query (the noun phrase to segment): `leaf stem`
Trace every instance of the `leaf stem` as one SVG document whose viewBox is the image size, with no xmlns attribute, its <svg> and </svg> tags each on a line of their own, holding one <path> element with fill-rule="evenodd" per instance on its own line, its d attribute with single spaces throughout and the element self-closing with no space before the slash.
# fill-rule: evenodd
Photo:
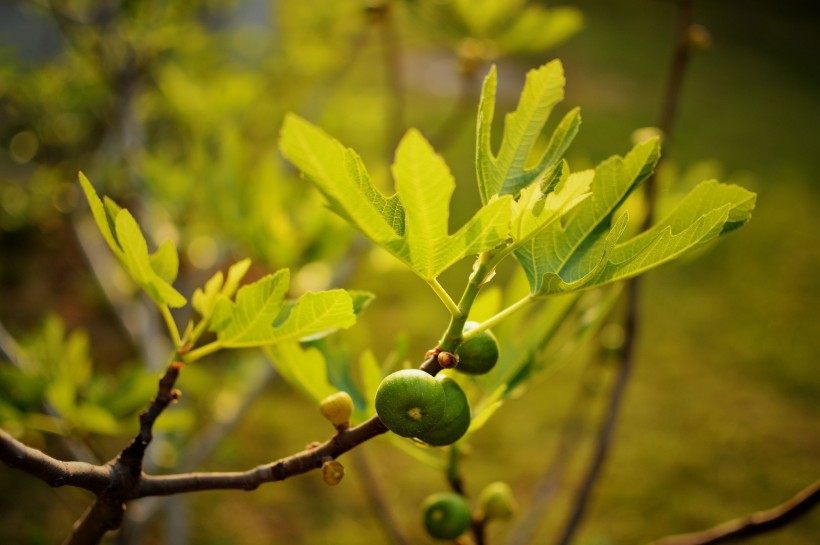
<svg viewBox="0 0 820 545">
<path fill-rule="evenodd" d="M 459 317 L 462 315 L 462 311 L 448 293 L 441 285 L 435 277 L 431 280 L 427 280 L 428 285 L 430 286 L 448 310 L 452 316 Z"/>
<path fill-rule="evenodd" d="M 184 361 L 187 363 L 191 363 L 215 352 L 222 348 L 222 342 L 216 339 L 215 341 L 193 350 L 183 356 Z"/>
<path fill-rule="evenodd" d="M 499 312 L 469 331 L 463 334 L 462 341 L 466 341 L 476 336 L 482 332 L 493 327 L 511 315 L 518 311 L 535 302 L 536 300 L 532 295 L 528 295 Z"/>
<path fill-rule="evenodd" d="M 167 304 L 164 304 L 159 306 L 160 311 L 168 329 L 175 347 L 175 348 L 179 348 L 181 344 L 181 339 L 179 331 Z"/>
</svg>

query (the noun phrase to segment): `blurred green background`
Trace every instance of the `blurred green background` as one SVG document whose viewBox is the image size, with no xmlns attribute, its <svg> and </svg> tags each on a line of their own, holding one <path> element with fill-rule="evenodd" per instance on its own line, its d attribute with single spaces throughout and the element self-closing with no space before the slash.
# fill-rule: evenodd
<svg viewBox="0 0 820 545">
<path fill-rule="evenodd" d="M 280 267 L 292 267 L 296 292 L 333 285 L 373 291 L 377 297 L 354 329 L 343 334 L 353 360 L 368 346 L 382 363 L 396 353 L 416 362 L 441 334 L 447 317 L 425 285 L 364 242 L 321 206 L 321 200 L 279 157 L 275 144 L 283 113 L 295 110 L 361 153 L 374 178 L 387 184 L 388 160 L 403 129 L 417 126 L 444 155 L 459 181 L 451 222 L 458 226 L 478 204 L 473 171 L 474 117 L 480 81 L 493 60 L 499 68 L 499 112 L 513 109 L 526 71 L 553 58 L 563 59 L 568 93 L 557 114 L 579 105 L 585 121 L 567 157 L 576 169 L 629 149 L 633 130 L 656 123 L 672 48 L 676 11 L 674 3 L 655 0 L 566 3 L 530 29 L 513 24 L 534 2 L 510 2 L 506 25 L 487 27 L 493 3 L 415 1 L 359 2 L 202 0 L 183 4 L 125 0 L 104 6 L 80 1 L 7 2 L 0 6 L 0 317 L 7 338 L 16 339 L 45 364 L 28 383 L 6 361 L 0 363 L 4 428 L 58 457 L 72 456 L 55 431 L 85 438 L 100 459 L 113 457 L 136 427 L 133 415 L 152 394 L 153 374 L 169 351 L 159 323 L 106 256 L 74 180 L 81 168 L 102 191 L 133 210 L 156 242 L 173 238 L 183 254 L 179 290 L 188 295 L 216 269 L 251 255 L 257 276 Z M 710 31 L 712 47 L 690 61 L 662 175 L 664 205 L 703 178 L 740 183 L 758 193 L 758 206 L 749 225 L 696 256 L 647 275 L 638 357 L 610 459 L 576 543 L 593 545 L 641 543 L 672 533 L 697 530 L 783 501 L 820 475 L 820 335 L 820 249 L 820 160 L 815 133 L 820 126 L 817 9 L 802 1 L 723 3 L 696 2 L 695 20 Z M 349 477 L 331 489 L 314 473 L 249 492 L 207 492 L 165 503 L 152 523 L 133 524 L 123 543 L 337 543 L 388 542 L 358 477 L 379 481 L 386 502 L 413 543 L 425 543 L 417 508 L 428 494 L 447 488 L 441 473 L 378 438 L 343 458 Z M 164 433 L 152 449 L 154 471 L 168 471 L 179 465 L 222 471 L 248 468 L 292 453 L 330 433 L 313 403 L 274 377 L 256 354 L 242 353 L 186 368 L 180 383 L 186 397 L 164 416 Z M 536 379 L 522 396 L 508 402 L 474 438 L 464 468 L 470 494 L 496 479 L 511 483 L 523 512 L 554 455 L 563 424 L 580 392 L 585 415 L 573 429 L 582 444 L 562 489 L 542 519 L 534 544 L 553 541 L 562 525 L 579 472 L 584 467 L 613 369 L 594 341 Z M 22 473 L 0 470 L 0 542 L 52 543 L 62 538 L 90 499 L 81 491 L 49 488 Z M 83 382 L 76 397 L 108 408 L 107 416 L 78 411 L 49 422 L 26 417 L 61 398 L 47 388 L 64 359 L 87 369 L 84 342 L 89 346 L 97 380 Z M 820 516 L 814 512 L 782 531 L 749 542 L 810 545 L 820 536 Z M 201 461 L 187 444 L 209 453 L 207 432 L 217 434 L 252 399 L 238 426 Z M 462 263 L 441 280 L 447 288 L 459 289 L 470 264 Z M 504 543 L 516 522 L 491 525 L 489 543 Z M 54 314 L 71 330 L 88 330 L 67 342 Z M 151 508 L 135 503 L 129 514 L 136 522 Z"/>
</svg>

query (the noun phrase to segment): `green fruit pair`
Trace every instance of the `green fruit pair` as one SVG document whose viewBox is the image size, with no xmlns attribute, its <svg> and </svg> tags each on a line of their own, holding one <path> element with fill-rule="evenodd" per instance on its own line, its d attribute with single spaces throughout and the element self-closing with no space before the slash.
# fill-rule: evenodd
<svg viewBox="0 0 820 545">
<path fill-rule="evenodd" d="M 454 539 L 463 534 L 470 526 L 472 519 L 470 509 L 465 499 L 460 495 L 450 492 L 444 492 L 430 495 L 423 504 L 423 522 L 426 530 L 433 538 L 444 540 Z"/>
<path fill-rule="evenodd" d="M 423 371 L 416 369 L 395 372 L 385 378 L 380 385 L 376 393 L 375 405 L 378 416 L 389 429 L 398 435 L 405 437 L 414 437 L 434 446 L 448 445 L 456 441 L 466 433 L 470 423 L 470 408 L 465 394 L 454 380 L 445 376 L 434 377 Z"/>
</svg>

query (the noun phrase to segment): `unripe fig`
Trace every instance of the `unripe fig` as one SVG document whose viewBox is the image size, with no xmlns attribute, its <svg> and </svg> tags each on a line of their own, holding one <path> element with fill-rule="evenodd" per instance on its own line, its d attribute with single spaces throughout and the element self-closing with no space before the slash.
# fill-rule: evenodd
<svg viewBox="0 0 820 545">
<path fill-rule="evenodd" d="M 325 483 L 331 486 L 335 486 L 343 479 L 345 472 L 343 465 L 339 462 L 335 460 L 326 460 L 322 466 L 322 475 Z"/>
<path fill-rule="evenodd" d="M 343 391 L 341 391 L 323 399 L 320 403 L 320 411 L 322 415 L 334 425 L 337 429 L 349 427 L 349 421 L 353 411 L 353 401 L 349 394 Z"/>
<path fill-rule="evenodd" d="M 469 507 L 465 499 L 460 495 L 450 492 L 444 492 L 430 495 L 423 504 L 423 520 L 426 531 L 434 538 L 444 540 L 455 539 L 466 531 L 470 526 L 472 519 Z"/>
<path fill-rule="evenodd" d="M 459 359 L 459 363 L 456 370 L 463 373 L 479 375 L 487 373 L 496 365 L 499 355 L 499 350 L 497 341 L 495 337 L 489 330 L 485 330 L 461 344 L 455 352 Z M 479 325 L 477 322 L 466 322 L 463 332 L 467 333 Z"/>
<path fill-rule="evenodd" d="M 432 375 L 417 369 L 409 369 L 393 373 L 384 378 L 376 391 L 375 405 L 378 416 L 389 429 L 398 435 L 405 437 L 417 437 L 435 427 L 445 414 L 446 398 L 444 388 Z"/>
<path fill-rule="evenodd" d="M 482 515 L 486 519 L 503 519 L 511 517 L 517 509 L 517 504 L 509 485 L 503 482 L 495 482 L 486 486 L 479 495 L 479 504 Z"/>
<path fill-rule="evenodd" d="M 444 375 L 437 375 L 436 380 L 442 385 L 446 398 L 446 404 L 444 416 L 434 428 L 418 435 L 419 439 L 433 446 L 442 446 L 452 444 L 463 436 L 469 427 L 471 419 L 470 409 L 466 395 L 456 381 Z"/>
</svg>

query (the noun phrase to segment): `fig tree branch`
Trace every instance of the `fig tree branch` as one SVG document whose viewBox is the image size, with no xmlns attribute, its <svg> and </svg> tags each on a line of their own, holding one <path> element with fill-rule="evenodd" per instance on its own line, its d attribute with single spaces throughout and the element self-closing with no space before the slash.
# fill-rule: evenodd
<svg viewBox="0 0 820 545">
<path fill-rule="evenodd" d="M 667 537 L 654 542 L 650 545 L 714 545 L 738 541 L 753 537 L 779 529 L 809 512 L 820 500 L 820 479 L 798 493 L 787 501 L 769 510 L 756 512 L 724 523 L 704 531 Z"/>
<path fill-rule="evenodd" d="M 251 470 L 236 472 L 193 473 L 164 476 L 143 475 L 135 492 L 134 498 L 175 494 L 208 490 L 229 489 L 252 490 L 267 482 L 279 481 L 320 468 L 326 459 L 334 459 L 362 443 L 387 431 L 387 427 L 376 416 L 357 426 L 341 432 L 322 444 L 314 448 L 309 448 L 290 456 L 268 464 L 261 465 Z"/>
<path fill-rule="evenodd" d="M 66 461 L 57 460 L 42 452 L 26 445 L 15 439 L 5 431 L 0 428 L 0 459 L 10 467 L 23 471 L 43 481 L 53 487 L 58 487 L 66 485 L 73 486 L 97 493 L 104 489 L 111 480 L 110 469 L 109 465 L 95 465 L 84 462 Z"/>
</svg>

